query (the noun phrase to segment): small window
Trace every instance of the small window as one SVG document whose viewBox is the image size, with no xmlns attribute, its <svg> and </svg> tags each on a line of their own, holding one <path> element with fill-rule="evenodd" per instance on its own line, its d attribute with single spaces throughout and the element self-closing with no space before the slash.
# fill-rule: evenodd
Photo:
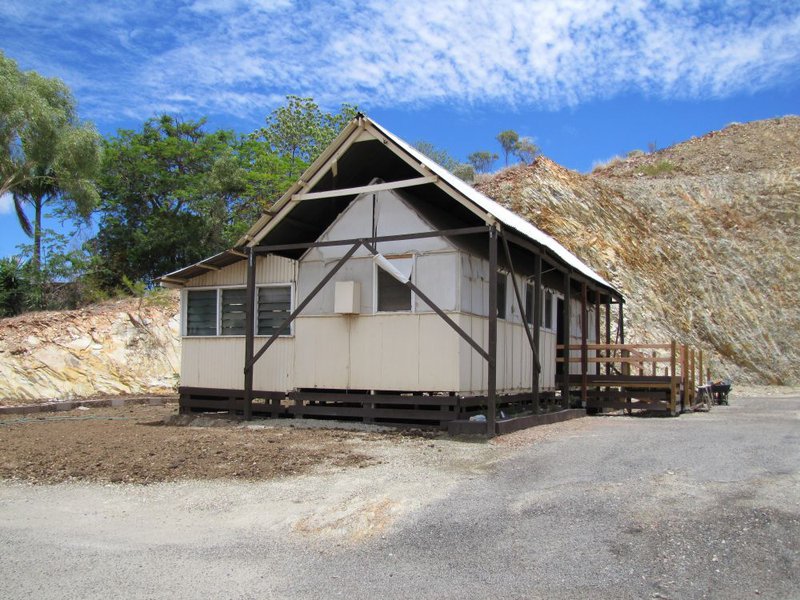
<svg viewBox="0 0 800 600">
<path fill-rule="evenodd" d="M 409 287 L 378 266 L 377 270 L 377 312 L 412 311 L 412 293 Z M 413 265 L 413 258 L 397 258 L 388 260 L 391 264 L 406 276 L 410 278 Z"/>
<path fill-rule="evenodd" d="M 257 334 L 272 336 L 291 313 L 291 286 L 267 286 L 269 287 L 258 287 L 258 317 Z M 287 329 L 281 332 L 282 335 L 290 335 L 291 331 L 288 327 Z"/>
<path fill-rule="evenodd" d="M 507 277 L 505 273 L 498 272 L 497 277 L 497 317 L 501 319 L 506 319 L 506 299 Z"/>
<path fill-rule="evenodd" d="M 217 322 L 217 290 L 189 290 L 187 294 L 186 327 L 186 336 L 213 336 L 217 334 L 216 322 Z"/>
<path fill-rule="evenodd" d="M 549 329 L 553 329 L 553 294 L 550 290 L 545 292 L 544 305 L 543 309 L 544 311 L 543 320 L 544 324 L 544 328 Z"/>
<path fill-rule="evenodd" d="M 525 315 L 528 324 L 533 326 L 533 318 L 534 296 L 534 285 L 531 283 L 527 283 L 526 286 Z"/>
<path fill-rule="evenodd" d="M 222 289 L 221 317 L 221 335 L 245 335 L 246 306 L 246 289 L 240 288 L 238 289 Z"/>
</svg>

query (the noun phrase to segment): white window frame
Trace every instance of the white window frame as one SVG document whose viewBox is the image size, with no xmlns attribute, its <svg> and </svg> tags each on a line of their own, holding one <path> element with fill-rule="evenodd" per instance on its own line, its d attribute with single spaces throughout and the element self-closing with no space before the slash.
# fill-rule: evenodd
<svg viewBox="0 0 800 600">
<path fill-rule="evenodd" d="M 557 316 L 555 313 L 557 310 L 559 295 L 555 290 L 543 287 L 542 294 L 542 318 L 541 329 L 545 331 L 556 332 L 557 328 Z M 546 324 L 547 321 L 545 312 L 547 307 L 547 294 L 550 294 L 551 298 L 550 315 L 550 320 L 551 324 L 549 328 Z"/>
<path fill-rule="evenodd" d="M 231 339 L 244 338 L 246 334 L 226 335 L 221 335 L 222 301 L 222 291 L 228 289 L 247 289 L 240 284 L 218 286 L 200 286 L 183 288 L 181 296 L 181 337 L 193 339 L 209 339 L 218 338 Z M 190 291 L 216 291 L 216 333 L 211 335 L 188 336 L 188 296 Z M 290 282 L 278 283 L 256 284 L 256 313 L 253 320 L 254 334 L 256 338 L 268 338 L 272 336 L 258 334 L 257 304 L 258 300 L 258 288 L 267 287 L 290 287 L 290 315 L 295 309 L 295 282 Z M 292 322 L 288 333 L 282 334 L 278 337 L 285 338 L 294 337 L 294 322 Z"/>
<path fill-rule="evenodd" d="M 498 268 L 497 272 L 498 284 L 502 276 L 504 279 L 504 288 L 503 309 L 502 308 L 503 315 L 501 318 L 500 313 L 500 305 L 498 301 L 498 312 L 497 319 L 511 322 L 510 321 L 509 298 L 509 280 L 510 272 Z"/>
<path fill-rule="evenodd" d="M 410 289 L 411 299 L 410 310 L 388 311 L 382 311 L 378 310 L 378 269 L 380 269 L 377 263 L 373 261 L 373 281 L 372 292 L 373 314 L 381 315 L 413 314 L 417 313 L 417 295 Z M 406 254 L 388 255 L 384 257 L 391 262 L 393 259 L 412 259 L 412 269 L 410 281 L 416 285 L 417 255 L 413 253 L 404 253 Z"/>
<path fill-rule="evenodd" d="M 256 284 L 256 310 L 254 316 L 254 321 L 255 337 L 260 338 L 269 339 L 272 334 L 258 334 L 258 289 L 262 288 L 283 287 L 290 287 L 290 293 L 289 314 L 293 313 L 295 309 L 295 286 L 293 282 L 287 282 L 285 283 L 278 283 Z M 287 338 L 294 337 L 294 321 L 291 321 L 288 333 L 282 333 L 278 338 Z"/>
<path fill-rule="evenodd" d="M 219 336 L 221 313 L 221 297 L 218 286 L 200 286 L 196 287 L 189 287 L 182 290 L 181 299 L 181 338 L 202 339 L 214 338 Z M 215 330 L 215 334 L 211 335 L 188 335 L 188 303 L 189 293 L 195 291 L 216 291 L 216 307 Z M 239 286 L 230 286 L 234 288 Z M 233 336 L 224 336 L 227 337 L 235 337 Z"/>
<path fill-rule="evenodd" d="M 536 290 L 535 280 L 531 279 L 524 279 L 525 294 L 524 298 L 526 315 L 520 315 L 521 320 L 523 321 L 524 325 L 531 329 L 533 328 L 535 319 L 533 314 L 535 307 L 535 297 L 530 297 L 529 296 L 529 290 L 535 296 Z M 530 310 L 528 310 L 528 304 L 530 304 Z M 527 319 L 532 319 L 529 323 Z"/>
</svg>

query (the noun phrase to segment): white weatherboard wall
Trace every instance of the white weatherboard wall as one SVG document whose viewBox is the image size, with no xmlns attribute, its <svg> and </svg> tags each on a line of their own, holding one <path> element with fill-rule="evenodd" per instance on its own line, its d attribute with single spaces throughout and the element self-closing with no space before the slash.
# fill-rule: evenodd
<svg viewBox="0 0 800 600">
<path fill-rule="evenodd" d="M 428 391 L 454 391 L 458 389 L 458 341 L 455 333 L 434 313 L 387 313 L 375 315 L 303 317 L 297 319 L 296 340 L 296 388 L 315 388 L 367 390 Z"/>
<path fill-rule="evenodd" d="M 448 325 L 418 298 L 413 299 L 412 312 L 376 313 L 376 266 L 369 251 L 362 247 L 341 269 L 296 322 L 295 387 L 300 388 L 417 391 L 457 391 L 459 382 L 458 338 Z M 420 239 L 378 243 L 377 250 L 388 258 L 401 256 L 413 261 L 411 280 L 446 312 L 457 311 L 458 252 L 445 238 L 437 237 Z M 436 231 L 394 192 L 386 191 L 375 194 L 365 194 L 359 197 L 341 214 L 321 237 L 321 241 L 372 237 L 373 217 L 377 236 Z M 298 271 L 299 297 L 305 297 L 349 249 L 346 245 L 310 249 L 300 260 Z M 361 291 L 361 315 L 338 315 L 334 313 L 334 281 L 358 281 Z"/>
<path fill-rule="evenodd" d="M 582 308 L 580 299 L 572 298 L 570 304 L 570 344 L 580 346 L 582 343 L 582 319 L 581 314 Z M 596 312 L 594 306 L 588 306 L 588 313 L 587 344 L 598 343 L 596 333 Z M 580 362 L 571 362 L 569 368 L 571 374 L 581 374 L 582 367 Z M 581 357 L 581 350 L 579 348 L 570 350 L 570 354 L 573 359 Z M 596 372 L 596 363 L 588 363 L 587 368 L 587 373 L 591 374 Z M 591 350 L 586 353 L 589 358 L 596 356 L 596 351 Z"/>
<path fill-rule="evenodd" d="M 325 241 L 371 237 L 373 230 L 373 209 L 377 235 L 381 236 L 436 231 L 391 190 L 376 193 L 373 205 L 373 194 L 364 194 L 355 199 L 337 218 L 318 240 Z M 414 258 L 412 280 L 444 310 L 453 310 L 457 308 L 455 294 L 457 267 L 456 249 L 443 237 L 432 237 L 420 239 L 377 243 L 377 250 L 386 257 L 409 256 Z M 298 297 L 304 298 L 349 250 L 349 246 L 330 246 L 309 249 L 300 260 L 298 272 Z M 361 314 L 374 314 L 374 287 L 375 265 L 370 252 L 362 246 L 334 277 L 333 281 L 358 281 L 361 285 Z M 303 315 L 334 315 L 334 284 L 324 288 L 308 306 Z M 418 302 L 414 310 L 421 311 L 430 310 Z"/>
<path fill-rule="evenodd" d="M 412 312 L 376 313 L 376 267 L 371 254 L 362 247 L 294 322 L 292 335 L 280 338 L 254 366 L 254 387 L 258 390 L 330 389 L 457 392 L 470 396 L 487 393 L 487 362 L 420 299 L 413 297 Z M 458 249 L 445 238 L 433 237 L 380 243 L 377 250 L 389 258 L 401 256 L 413 262 L 412 281 L 483 347 L 487 347 L 489 261 Z M 393 191 L 376 193 L 359 196 L 332 224 L 320 240 L 371 238 L 374 214 L 377 236 L 435 231 Z M 181 385 L 190 387 L 243 389 L 244 336 L 183 337 Z M 509 274 L 500 274 L 506 278 L 506 319 L 498 319 L 498 393 L 517 393 L 531 390 L 532 354 Z M 257 258 L 256 285 L 275 283 L 294 284 L 294 305 L 303 300 L 349 249 L 347 245 L 311 249 L 298 261 L 272 256 Z M 195 278 L 187 284 L 188 289 L 244 287 L 246 283 L 246 260 Z M 556 331 L 540 328 L 539 353 L 542 369 L 539 379 L 540 390 L 555 388 Z M 341 315 L 334 311 L 335 281 L 352 281 L 360 283 L 360 315 Z M 573 298 L 571 332 L 573 343 L 580 343 L 580 302 Z M 589 317 L 589 340 L 594 341 L 594 312 Z M 517 278 L 522 295 L 526 293 L 524 278 Z M 269 338 L 257 335 L 256 350 Z M 580 372 L 580 364 L 571 365 L 571 372 Z"/>
<path fill-rule="evenodd" d="M 183 336 L 181 356 L 181 386 L 221 389 L 244 389 L 244 336 Z M 272 345 L 263 358 L 256 363 L 254 370 L 254 388 L 258 390 L 277 391 L 288 391 L 293 389 L 294 371 L 294 336 L 280 338 Z M 187 283 L 187 289 L 244 287 L 246 283 L 246 259 L 218 270 L 214 270 L 194 278 Z M 270 255 L 256 258 L 256 284 L 293 284 L 296 279 L 296 261 Z M 266 336 L 255 336 L 256 351 L 268 340 Z M 186 293 L 182 294 L 182 313 L 185 319 Z M 182 326 L 185 332 L 185 321 Z"/>
</svg>

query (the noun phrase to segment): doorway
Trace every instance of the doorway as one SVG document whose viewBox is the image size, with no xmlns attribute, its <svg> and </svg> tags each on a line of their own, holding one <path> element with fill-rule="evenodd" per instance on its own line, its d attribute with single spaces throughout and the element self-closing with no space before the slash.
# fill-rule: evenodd
<svg viewBox="0 0 800 600">
<path fill-rule="evenodd" d="M 564 330 L 564 298 L 557 298 L 556 315 L 556 344 L 560 345 L 565 343 Z M 563 375 L 566 363 L 557 360 L 555 373 L 558 381 L 558 376 Z M 557 359 L 564 357 L 564 349 L 557 349 L 556 354 Z"/>
</svg>

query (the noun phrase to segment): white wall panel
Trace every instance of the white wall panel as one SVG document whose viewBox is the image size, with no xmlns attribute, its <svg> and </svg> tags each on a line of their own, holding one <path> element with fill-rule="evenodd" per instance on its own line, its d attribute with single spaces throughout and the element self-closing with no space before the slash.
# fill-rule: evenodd
<svg viewBox="0 0 800 600">
<path fill-rule="evenodd" d="M 181 366 L 181 386 L 242 390 L 244 386 L 244 351 L 245 339 L 241 336 L 221 337 L 196 338 L 184 337 L 182 341 Z M 279 338 L 256 364 L 254 371 L 254 388 L 259 390 L 278 391 L 292 390 L 294 338 Z M 268 338 L 257 336 L 255 347 L 257 351 Z"/>
<path fill-rule="evenodd" d="M 498 320 L 498 353 L 497 386 L 498 393 L 512 393 L 528 391 L 531 387 L 532 367 L 532 355 L 529 342 L 521 324 Z M 487 394 L 487 362 L 465 341 L 459 340 L 459 392 L 469 395 Z M 540 375 L 540 389 L 552 389 L 554 385 L 556 342 L 555 332 L 540 330 L 539 354 L 542 371 Z M 458 322 L 483 348 L 487 348 L 488 332 L 488 318 L 461 314 Z"/>
<path fill-rule="evenodd" d="M 420 391 L 454 391 L 458 385 L 458 336 L 434 313 L 417 314 L 409 313 L 348 316 L 326 316 L 299 318 L 297 325 L 297 348 L 295 360 L 295 386 L 299 388 L 321 388 Z"/>
<path fill-rule="evenodd" d="M 273 255 L 257 256 L 256 269 L 256 284 L 275 283 L 289 283 L 295 280 L 296 261 L 286 258 Z M 186 283 L 186 287 L 206 287 L 239 285 L 246 286 L 246 279 L 247 261 L 244 259 L 215 271 L 210 271 L 200 276 L 193 278 Z"/>
<path fill-rule="evenodd" d="M 334 316 L 330 317 L 298 317 L 295 323 L 295 335 L 296 339 L 294 388 L 320 388 L 345 389 L 349 387 L 350 343 L 350 332 L 353 320 L 361 317 L 355 316 Z"/>
<path fill-rule="evenodd" d="M 399 195 L 392 191 L 383 191 L 376 194 L 375 211 L 376 232 L 378 236 L 427 232 L 435 230 L 403 201 Z M 323 241 L 364 238 L 373 236 L 373 194 L 365 194 L 356 198 L 337 218 L 319 239 Z M 456 249 L 445 238 L 432 237 L 413 240 L 401 240 L 389 242 L 379 242 L 377 250 L 384 254 L 424 253 Z M 310 249 L 300 261 L 329 261 L 341 258 L 349 249 L 345 245 Z M 370 254 L 366 249 L 360 248 L 355 256 L 366 256 Z"/>
<path fill-rule="evenodd" d="M 371 256 L 360 258 L 351 258 L 309 304 L 303 314 L 307 316 L 316 315 L 334 315 L 335 281 L 356 281 L 360 283 L 361 313 L 373 313 L 373 275 L 374 265 Z M 302 301 L 333 268 L 338 260 L 334 260 L 326 262 L 304 260 L 299 264 L 298 277 L 298 301 Z"/>
<path fill-rule="evenodd" d="M 440 253 L 420 255 L 416 257 L 415 266 L 415 271 L 413 280 L 417 287 L 444 311 L 453 311 L 457 309 L 458 272 L 459 256 L 457 252 Z M 417 297 L 415 309 L 418 312 L 432 312 L 431 308 Z"/>
</svg>

